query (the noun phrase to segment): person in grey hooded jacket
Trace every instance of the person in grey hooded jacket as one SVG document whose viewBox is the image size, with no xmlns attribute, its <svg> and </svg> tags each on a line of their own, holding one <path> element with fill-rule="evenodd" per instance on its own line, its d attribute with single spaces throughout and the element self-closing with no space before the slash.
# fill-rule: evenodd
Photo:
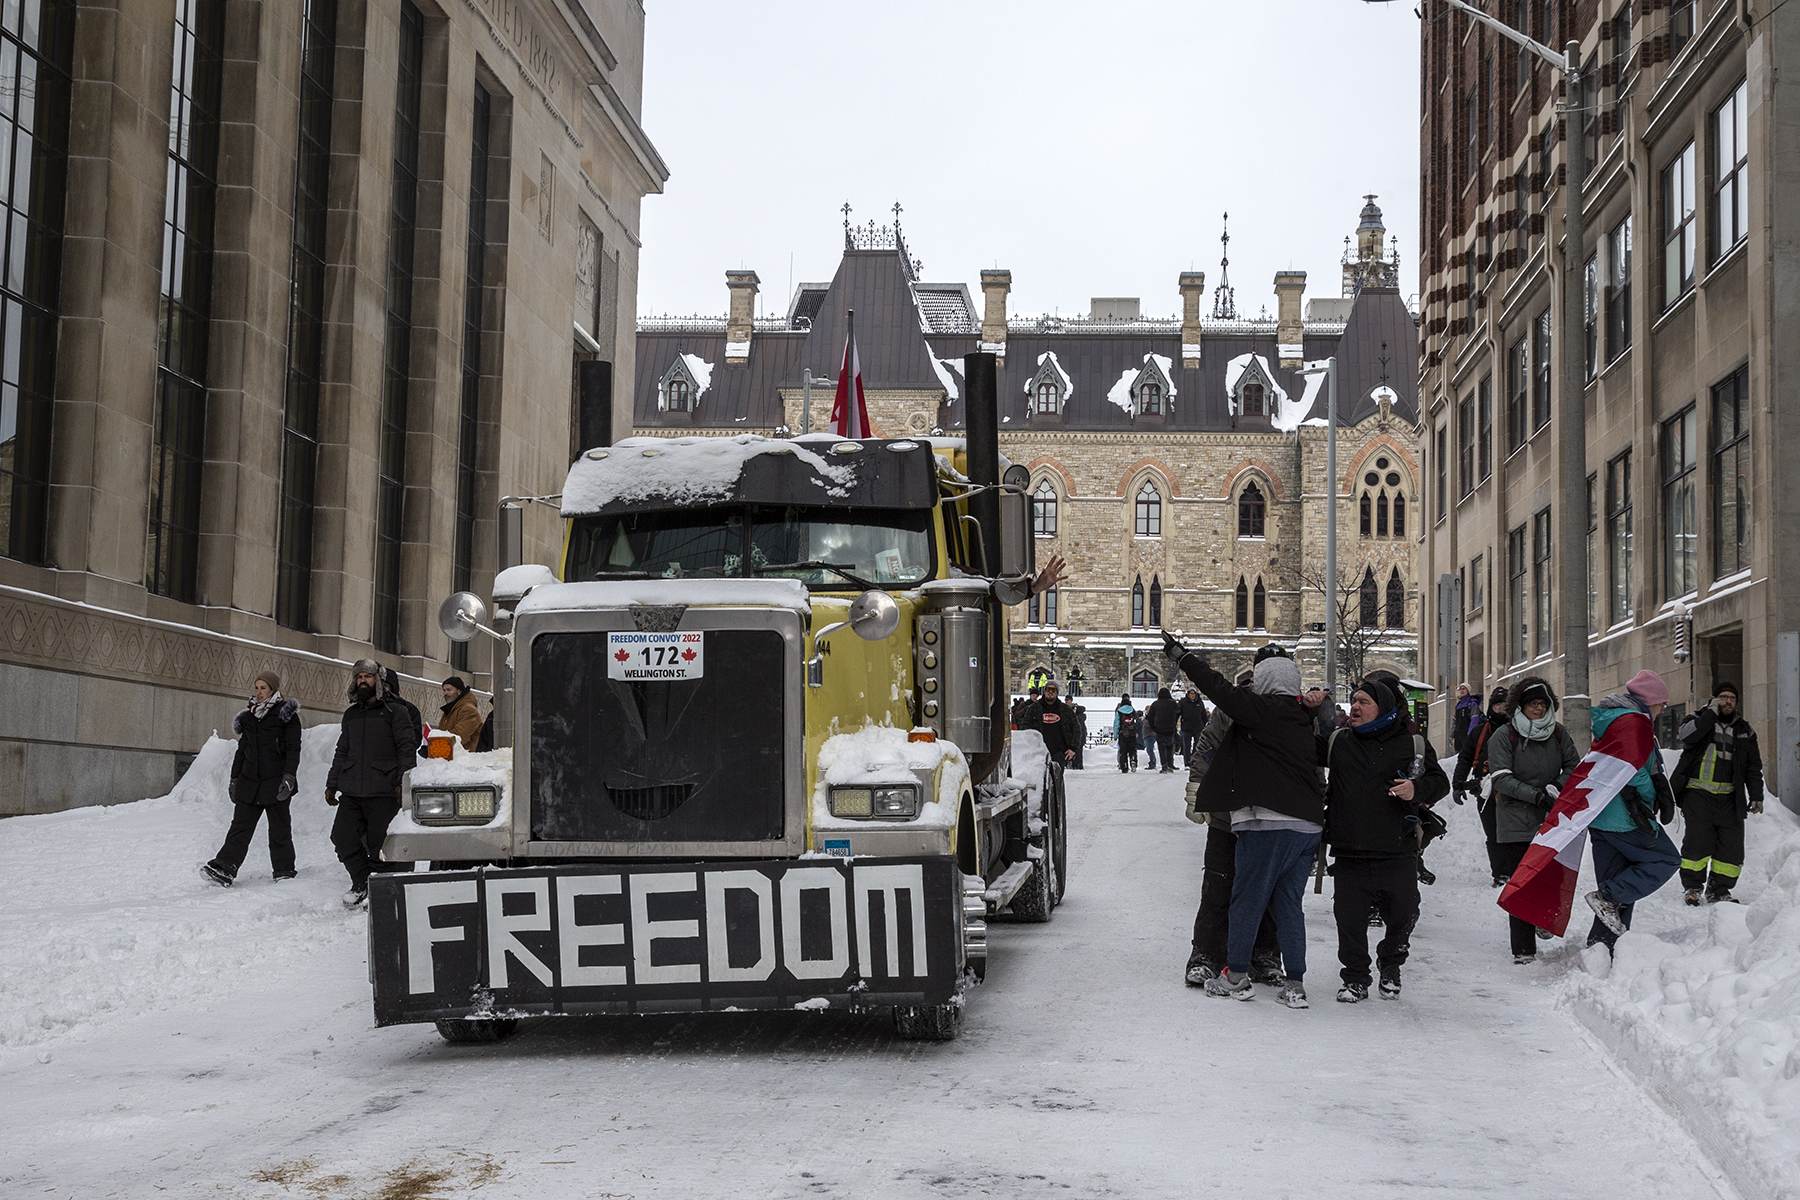
<svg viewBox="0 0 1800 1200">
<path fill-rule="evenodd" d="M 1496 873 L 1511 874 L 1518 866 L 1582 755 L 1555 716 L 1560 703 L 1549 683 L 1540 676 L 1528 676 L 1516 682 L 1508 698 L 1510 722 L 1489 734 L 1487 751 L 1495 814 Z M 1518 917 L 1508 916 L 1512 950 L 1517 964 L 1533 962 L 1538 936 L 1549 936 Z"/>
</svg>

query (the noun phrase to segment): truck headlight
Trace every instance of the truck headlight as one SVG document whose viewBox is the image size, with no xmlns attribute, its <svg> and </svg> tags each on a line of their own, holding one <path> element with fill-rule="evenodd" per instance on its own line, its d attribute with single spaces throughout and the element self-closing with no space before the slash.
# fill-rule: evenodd
<svg viewBox="0 0 1800 1200">
<path fill-rule="evenodd" d="M 915 784 L 895 784 L 866 787 L 832 787 L 829 799 L 832 816 L 865 819 L 909 819 L 917 816 L 919 809 L 919 791 Z"/>
<path fill-rule="evenodd" d="M 477 787 L 453 790 L 415 790 L 412 795 L 412 811 L 414 820 L 423 824 L 484 824 L 493 818 L 497 809 L 497 790 L 491 787 Z"/>
</svg>

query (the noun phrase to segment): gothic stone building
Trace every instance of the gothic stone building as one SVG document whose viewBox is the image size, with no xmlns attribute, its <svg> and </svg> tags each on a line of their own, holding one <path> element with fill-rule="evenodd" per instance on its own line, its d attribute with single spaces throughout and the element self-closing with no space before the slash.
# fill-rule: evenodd
<svg viewBox="0 0 1800 1200">
<path fill-rule="evenodd" d="M 296 0 L 266 4 L 243 0 L 26 0 L 4 6 L 0 114 L 10 232 L 0 258 L 0 619 L 0 815 L 160 795 L 213 730 L 226 730 L 259 669 L 275 669 L 311 724 L 337 719 L 351 661 L 371 655 L 401 671 L 408 694 L 435 716 L 437 683 L 453 670 L 486 688 L 489 646 L 454 650 L 432 620 L 438 601 L 457 586 L 485 592 L 493 570 L 497 499 L 559 491 L 574 443 L 572 388 L 576 359 L 615 360 L 630 377 L 640 199 L 668 175 L 639 124 L 644 14 L 639 0 Z M 527 515 L 525 554 L 549 562 L 560 542 L 553 512 Z"/>
<path fill-rule="evenodd" d="M 1723 679 L 1739 684 L 1742 710 L 1764 739 L 1764 760 L 1787 803 L 1800 808 L 1800 774 L 1790 769 L 1800 737 L 1800 557 L 1782 550 L 1800 506 L 1800 476 L 1781 464 L 1800 442 L 1800 340 L 1792 335 L 1800 281 L 1800 120 L 1800 8 L 1703 0 L 1591 0 L 1501 6 L 1506 20 L 1560 51 L 1570 39 L 1581 44 L 1583 84 L 1573 112 L 1561 115 L 1557 72 L 1434 0 L 1423 27 L 1422 200 L 1420 440 L 1428 508 L 1421 568 L 1427 599 L 1424 678 L 1487 687 L 1538 672 L 1560 686 L 1565 620 L 1585 624 L 1592 697 L 1616 690 L 1642 667 L 1659 671 L 1672 686 L 1664 733 Z M 1583 336 L 1564 339 L 1565 146 L 1575 135 L 1584 140 Z M 1564 362 L 1581 355 L 1583 429 L 1568 428 Z M 1586 505 L 1586 544 L 1566 544 L 1556 535 L 1563 504 Z M 1586 611 L 1562 612 L 1560 580 L 1565 571 L 1585 573 Z M 1586 478 L 1566 477 L 1557 446 L 1571 436 L 1585 443 Z M 1436 613 L 1455 604 L 1462 636 L 1439 643 Z"/>
<path fill-rule="evenodd" d="M 1088 695 L 1152 694 L 1173 672 L 1160 653 L 1162 628 L 1175 632 L 1225 665 L 1247 662 L 1254 648 L 1273 639 L 1294 649 L 1318 677 L 1328 591 L 1345 612 L 1347 666 L 1415 673 L 1419 612 L 1415 556 L 1420 477 L 1416 462 L 1416 327 L 1396 287 L 1397 262 L 1386 254 L 1380 213 L 1370 198 L 1345 265 L 1341 295 L 1305 302 L 1305 273 L 1277 274 L 1275 318 L 1239 316 L 1230 285 L 1222 281 L 1203 316 L 1204 274 L 1179 275 L 1180 317 L 1145 317 L 1138 299 L 1103 299 L 1082 318 L 1008 316 L 1009 271 L 982 271 L 980 308 L 966 284 L 924 282 L 898 228 L 847 227 L 841 265 L 831 282 L 800 285 L 780 318 L 754 317 L 758 277 L 749 269 L 725 272 L 730 304 L 727 317 L 640 319 L 633 430 L 640 435 L 779 433 L 803 428 L 807 373 L 813 378 L 810 429 L 825 429 L 852 309 L 871 421 L 885 437 L 962 428 L 961 356 L 978 348 L 998 354 L 1002 454 L 1031 470 L 1039 560 L 1059 551 L 1069 562 L 1069 581 L 1028 606 L 1013 634 L 1010 673 L 1021 690 L 1032 670 L 1082 671 Z M 1337 357 L 1340 421 L 1337 478 L 1341 588 L 1330 589 L 1323 570 L 1328 500 L 1325 376 L 1300 374 L 1304 362 Z"/>
</svg>

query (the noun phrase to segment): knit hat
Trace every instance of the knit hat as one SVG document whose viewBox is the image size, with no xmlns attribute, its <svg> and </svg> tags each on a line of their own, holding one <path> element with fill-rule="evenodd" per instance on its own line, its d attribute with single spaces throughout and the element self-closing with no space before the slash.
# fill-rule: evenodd
<svg viewBox="0 0 1800 1200">
<path fill-rule="evenodd" d="M 1301 688 L 1301 680 L 1299 668 L 1292 659 L 1283 655 L 1266 658 L 1255 665 L 1252 684 L 1253 693 L 1260 695 L 1277 695 L 1298 696 Z"/>
<path fill-rule="evenodd" d="M 1507 700 L 1509 695 L 1509 689 L 1503 686 L 1497 686 L 1492 691 L 1488 699 L 1488 705 L 1490 708 Z"/>
<path fill-rule="evenodd" d="M 274 671 L 262 671 L 255 677 L 255 681 L 266 683 L 271 693 L 278 693 L 280 689 L 280 678 Z"/>
<path fill-rule="evenodd" d="M 1535 700 L 1545 701 L 1552 710 L 1558 708 L 1558 702 L 1553 692 L 1547 684 L 1541 680 L 1533 680 L 1521 686 L 1518 701 L 1519 708 Z"/>
<path fill-rule="evenodd" d="M 1284 647 L 1276 643 L 1271 642 L 1258 649 L 1255 653 L 1253 662 L 1259 664 L 1271 658 L 1291 658 L 1289 651 Z"/>
<path fill-rule="evenodd" d="M 1648 707 L 1667 703 L 1669 696 L 1669 689 L 1665 682 L 1657 673 L 1646 668 L 1638 672 L 1626 685 L 1626 691 Z"/>
<path fill-rule="evenodd" d="M 1732 695 L 1734 699 L 1738 698 L 1739 694 L 1737 686 L 1731 682 L 1719 682 L 1712 691 L 1715 698 L 1723 694 L 1728 693 Z"/>
<path fill-rule="evenodd" d="M 460 693 L 467 692 L 469 689 L 461 677 L 456 675 L 452 675 L 443 681 L 443 685 L 454 687 Z"/>
<path fill-rule="evenodd" d="M 1376 703 L 1378 717 L 1386 715 L 1396 707 L 1397 702 L 1395 693 L 1385 682 L 1370 676 L 1357 685 L 1355 690 L 1367 693 Z"/>
</svg>

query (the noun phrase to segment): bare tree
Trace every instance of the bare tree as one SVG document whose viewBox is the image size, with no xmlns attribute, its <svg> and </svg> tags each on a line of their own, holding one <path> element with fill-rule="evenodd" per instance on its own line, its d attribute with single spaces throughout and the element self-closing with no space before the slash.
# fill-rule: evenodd
<svg viewBox="0 0 1800 1200">
<path fill-rule="evenodd" d="M 1329 585 L 1323 568 L 1303 565 L 1297 570 L 1302 587 L 1324 593 L 1328 603 L 1335 605 L 1337 636 L 1337 660 L 1341 673 L 1350 680 L 1363 678 L 1367 658 L 1386 631 L 1379 625 L 1381 597 L 1378 590 L 1373 620 L 1366 624 L 1362 595 L 1363 577 L 1352 567 L 1341 567 L 1335 588 Z"/>
</svg>

